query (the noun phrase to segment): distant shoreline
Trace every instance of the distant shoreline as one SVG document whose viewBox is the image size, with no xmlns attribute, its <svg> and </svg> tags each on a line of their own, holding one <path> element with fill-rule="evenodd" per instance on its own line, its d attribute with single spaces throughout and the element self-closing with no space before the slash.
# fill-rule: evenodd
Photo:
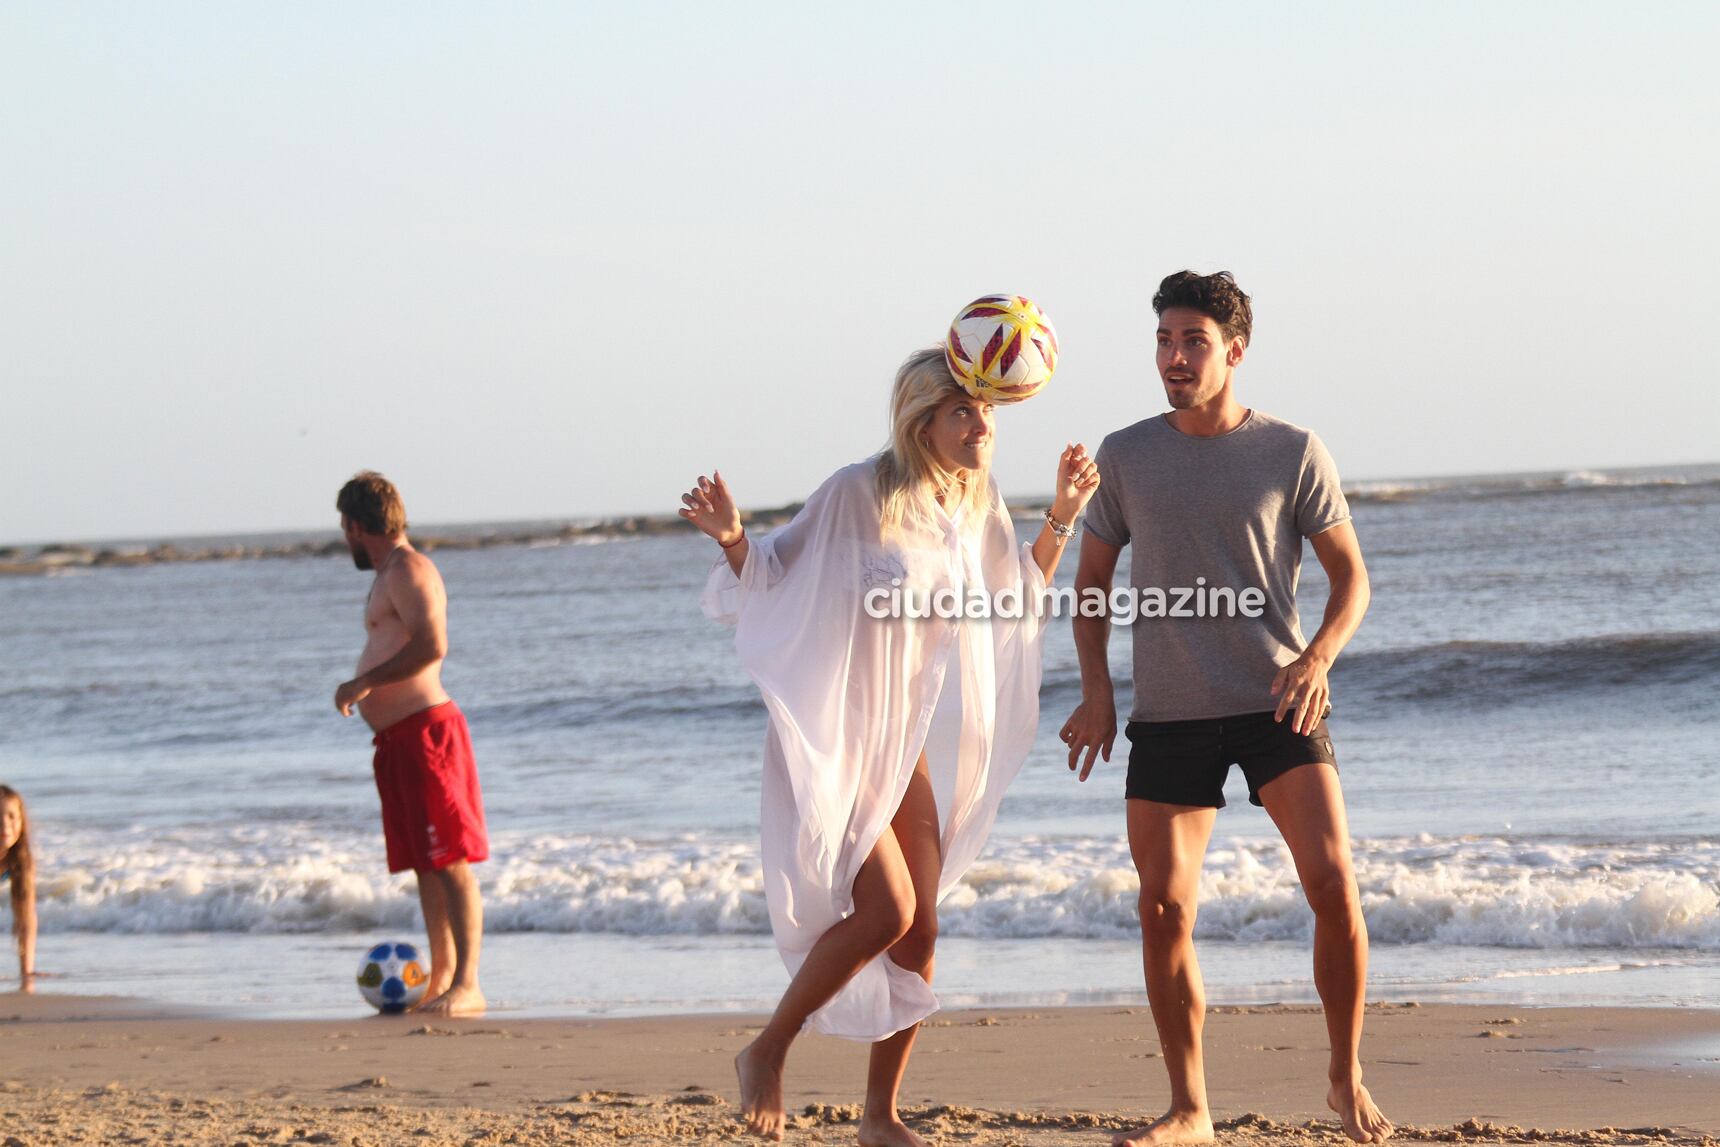
<svg viewBox="0 0 1720 1147">
<path fill-rule="evenodd" d="M 0 547 L 0 575 L 44 575 L 74 569 L 133 567 L 186 562 L 255 560 L 348 556 L 347 542 L 332 533 L 326 541 L 306 539 L 276 544 L 215 543 L 203 546 L 165 542 L 153 545 L 112 546 L 72 543 L 55 543 L 32 547 Z M 569 522 L 528 529 L 485 529 L 481 527 L 410 533 L 413 545 L 421 551 L 468 550 L 687 534 L 694 532 L 692 525 L 673 514 L 619 517 L 585 523 Z M 791 519 L 803 503 L 793 503 L 782 507 L 742 513 L 743 522 L 760 529 L 770 529 Z"/>
<path fill-rule="evenodd" d="M 0 546 L 0 575 L 43 575 L 77 569 L 124 568 L 188 562 L 258 560 L 349 556 L 349 547 L 337 536 L 324 541 L 306 539 L 276 544 L 214 543 L 202 546 L 168 542 L 128 546 L 73 543 L 55 543 L 30 547 Z M 470 550 L 693 534 L 697 530 L 678 515 L 627 516 L 585 523 L 552 524 L 528 529 L 460 528 L 410 533 L 412 544 L 421 551 Z M 791 520 L 804 504 L 798 502 L 772 508 L 742 512 L 742 521 L 751 529 L 770 530 Z M 1012 516 L 1023 517 L 1038 515 L 1050 502 L 1009 505 Z"/>
<path fill-rule="evenodd" d="M 1434 498 L 1516 497 L 1720 484 L 1720 462 L 1671 466 L 1521 473 L 1357 482 L 1347 485 L 1345 494 L 1354 504 L 1392 503 Z M 301 536 L 275 542 L 216 537 L 147 543 L 49 543 L 37 545 L 0 545 L 0 574 L 29 576 L 83 569 L 148 566 L 168 563 L 346 556 L 348 546 L 330 530 L 323 538 Z M 411 534 L 414 545 L 426 552 L 556 544 L 689 534 L 694 528 L 674 513 L 520 523 L 450 525 Z M 743 521 L 757 530 L 769 530 L 790 520 L 804 503 L 742 512 Z M 1048 497 L 1009 502 L 1009 511 L 1017 518 L 1037 517 L 1050 503 Z"/>
</svg>

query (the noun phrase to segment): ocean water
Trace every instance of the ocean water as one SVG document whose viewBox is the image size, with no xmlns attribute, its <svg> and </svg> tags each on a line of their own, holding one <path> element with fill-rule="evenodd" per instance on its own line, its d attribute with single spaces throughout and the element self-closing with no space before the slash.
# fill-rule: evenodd
<svg viewBox="0 0 1720 1147">
<path fill-rule="evenodd" d="M 1374 996 L 1393 999 L 1714 1004 L 1720 988 L 1720 465 L 1674 469 L 1365 484 L 1351 494 L 1375 595 L 1368 621 L 1334 672 L 1335 733 L 1374 954 Z M 362 1011 L 350 975 L 367 942 L 420 928 L 410 883 L 385 874 L 366 729 L 330 705 L 357 654 L 367 578 L 342 557 L 105 569 L 0 581 L 0 778 L 27 794 L 37 836 L 41 899 L 43 991 L 111 991 L 278 1014 L 339 1016 Z M 493 860 L 479 868 L 487 904 L 486 987 L 495 1006 L 524 1014 L 763 1009 L 787 981 L 770 942 L 757 862 L 757 771 L 765 714 L 722 629 L 701 617 L 696 600 L 714 549 L 698 537 L 653 538 L 436 554 L 450 591 L 452 651 L 444 679 L 472 722 L 493 836 Z M 1079 696 L 1066 620 L 1048 638 L 1041 738 L 1004 807 L 989 848 L 944 906 L 939 991 L 953 1004 L 1140 1002 L 1134 879 L 1123 838 L 1123 752 L 1080 785 L 1066 769 L 1055 732 Z M 1215 1002 L 1312 999 L 1308 913 L 1281 843 L 1234 775 L 1207 860 L 1197 938 Z M 1305 629 L 1316 628 L 1325 585 L 1310 552 L 1301 591 Z M 1111 646 L 1120 696 L 1128 696 L 1128 636 L 1119 629 Z"/>
</svg>

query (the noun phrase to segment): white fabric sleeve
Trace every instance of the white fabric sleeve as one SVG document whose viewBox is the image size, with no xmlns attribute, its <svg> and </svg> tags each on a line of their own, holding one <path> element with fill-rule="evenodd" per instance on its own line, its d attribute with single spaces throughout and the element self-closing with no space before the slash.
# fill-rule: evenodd
<svg viewBox="0 0 1720 1147">
<path fill-rule="evenodd" d="M 700 600 L 701 608 L 707 618 L 730 627 L 736 625 L 747 594 L 768 592 L 784 578 L 797 562 L 811 537 L 816 534 L 822 516 L 832 511 L 841 485 L 839 472 L 819 486 L 791 521 L 763 535 L 749 538 L 749 549 L 738 576 L 732 569 L 726 556 L 719 554 L 711 567 Z"/>
</svg>

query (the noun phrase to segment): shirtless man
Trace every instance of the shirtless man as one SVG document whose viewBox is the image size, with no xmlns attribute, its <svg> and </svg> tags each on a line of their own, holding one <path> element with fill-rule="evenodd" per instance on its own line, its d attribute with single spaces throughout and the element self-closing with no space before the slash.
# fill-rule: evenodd
<svg viewBox="0 0 1720 1147">
<path fill-rule="evenodd" d="M 1368 578 L 1335 467 L 1315 434 L 1239 404 L 1232 385 L 1251 335 L 1251 303 L 1228 274 L 1200 275 L 1185 271 L 1166 277 L 1152 301 L 1158 314 L 1157 365 L 1171 410 L 1110 434 L 1096 456 L 1102 482 L 1088 513 L 1076 580 L 1077 594 L 1110 593 L 1121 549 L 1132 544 L 1129 589 L 1141 603 L 1134 629 L 1134 689 L 1126 795 L 1128 840 L 1141 883 L 1140 903 L 1145 979 L 1170 1083 L 1170 1108 L 1153 1124 L 1115 1136 L 1117 1147 L 1213 1141 L 1202 1057 L 1204 994 L 1192 939 L 1201 866 L 1231 763 L 1243 767 L 1252 803 L 1263 805 L 1286 842 L 1314 917 L 1314 976 L 1330 1038 L 1328 1104 L 1356 1142 L 1383 1142 L 1394 1130 L 1362 1084 L 1360 1049 L 1368 949 L 1331 736 L 1326 724 L 1329 667 L 1356 631 L 1370 601 Z M 1073 621 L 1083 699 L 1062 731 L 1070 767 L 1086 780 L 1099 753 L 1108 761 L 1116 732 L 1116 706 L 1106 653 L 1109 620 L 1081 613 Z M 1310 641 L 1301 632 L 1294 599 L 1305 538 L 1332 585 L 1321 625 Z"/>
<path fill-rule="evenodd" d="M 356 708 L 375 733 L 374 773 L 380 796 L 389 871 L 414 870 L 430 942 L 431 978 L 420 1012 L 449 1016 L 479 1015 L 487 1008 L 477 980 L 483 917 L 480 892 L 469 864 L 487 859 L 488 844 L 477 774 L 465 717 L 441 686 L 440 668 L 447 651 L 445 588 L 434 564 L 409 544 L 404 506 L 395 486 L 378 473 L 363 470 L 347 483 L 336 498 L 344 535 L 358 569 L 376 571 L 363 616 L 367 637 L 355 677 L 337 687 L 333 704 L 344 717 Z"/>
</svg>

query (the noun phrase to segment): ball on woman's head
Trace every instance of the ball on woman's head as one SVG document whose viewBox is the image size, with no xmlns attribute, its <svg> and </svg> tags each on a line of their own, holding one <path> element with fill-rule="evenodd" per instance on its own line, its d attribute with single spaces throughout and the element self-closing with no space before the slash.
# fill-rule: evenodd
<svg viewBox="0 0 1720 1147">
<path fill-rule="evenodd" d="M 953 377 L 971 396 L 996 404 L 1017 403 L 1034 395 L 1049 381 L 1057 365 L 1058 345 L 1054 329 L 1047 315 L 1029 298 L 1011 295 L 989 295 L 971 302 L 959 312 L 951 326 L 944 345 L 946 361 Z"/>
<path fill-rule="evenodd" d="M 361 958 L 357 979 L 360 992 L 366 1001 L 382 1013 L 399 1013 L 422 1001 L 428 986 L 428 974 L 420 960 L 418 949 L 409 943 L 384 942 L 371 947 Z"/>
</svg>

